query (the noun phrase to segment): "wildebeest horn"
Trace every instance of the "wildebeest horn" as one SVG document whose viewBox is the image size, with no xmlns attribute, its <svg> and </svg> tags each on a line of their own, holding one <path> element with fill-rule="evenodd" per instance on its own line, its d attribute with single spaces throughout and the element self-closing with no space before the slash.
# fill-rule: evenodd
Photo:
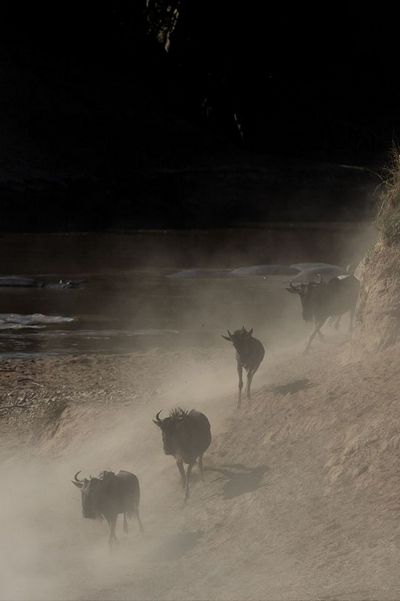
<svg viewBox="0 0 400 601">
<path fill-rule="evenodd" d="M 232 335 L 230 331 L 229 332 L 229 328 L 227 331 L 230 338 L 232 337 Z"/>
<path fill-rule="evenodd" d="M 161 429 L 163 420 L 161 420 L 159 416 L 162 410 L 160 410 L 156 415 L 156 419 L 153 419 L 153 423 L 159 427 L 160 427 Z"/>
<path fill-rule="evenodd" d="M 76 487 L 81 488 L 85 485 L 84 484 L 83 481 L 78 479 L 78 475 L 80 472 L 79 470 L 74 476 L 74 480 L 71 481 Z"/>
<path fill-rule="evenodd" d="M 156 415 L 156 416 L 155 420 L 152 421 L 158 425 L 162 423 L 162 421 L 159 416 L 162 411 L 161 409 Z"/>
</svg>

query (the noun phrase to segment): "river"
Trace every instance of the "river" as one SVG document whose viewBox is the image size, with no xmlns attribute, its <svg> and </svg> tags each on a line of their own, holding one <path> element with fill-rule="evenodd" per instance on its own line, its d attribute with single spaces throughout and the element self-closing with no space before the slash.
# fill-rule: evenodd
<svg viewBox="0 0 400 601">
<path fill-rule="evenodd" d="M 194 231 L 140 231 L 128 233 L 28 234 L 5 234 L 0 237 L 0 276 L 28 276 L 51 283 L 64 279 L 86 280 L 79 288 L 64 289 L 53 287 L 23 288 L 0 287 L 0 351 L 3 356 L 28 356 L 43 354 L 107 352 L 126 352 L 158 347 L 184 346 L 188 343 L 208 346 L 217 334 L 243 325 L 268 332 L 273 337 L 285 330 L 287 311 L 293 307 L 293 300 L 284 290 L 290 278 L 289 274 L 251 277 L 230 277 L 229 270 L 244 266 L 277 263 L 288 266 L 293 263 L 304 261 L 344 264 L 358 258 L 372 236 L 371 228 L 366 224 L 273 224 L 252 228 Z M 192 277 L 170 277 L 181 270 L 190 268 L 201 269 Z"/>
</svg>

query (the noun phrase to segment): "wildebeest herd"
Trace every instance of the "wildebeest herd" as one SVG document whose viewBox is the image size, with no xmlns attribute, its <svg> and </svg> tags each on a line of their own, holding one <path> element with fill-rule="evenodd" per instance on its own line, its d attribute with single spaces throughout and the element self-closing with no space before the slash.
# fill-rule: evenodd
<svg viewBox="0 0 400 601">
<path fill-rule="evenodd" d="M 78 479 L 78 471 L 71 482 L 81 490 L 83 517 L 92 519 L 100 517 L 106 520 L 110 528 L 109 543 L 111 549 L 116 539 L 115 531 L 118 515 L 123 513 L 123 528 L 126 533 L 128 529 L 127 518 L 134 515 L 138 521 L 139 527 L 143 531 L 139 513 L 140 487 L 137 476 L 127 471 L 121 471 L 116 474 L 106 470 L 97 477 Z M 195 410 L 186 410 L 176 407 L 166 418 L 160 419 L 161 410 L 157 413 L 153 422 L 161 430 L 164 453 L 175 457 L 185 495 L 185 504 L 189 498 L 191 473 L 194 465 L 198 463 L 201 478 L 204 479 L 203 468 L 203 455 L 210 445 L 212 440 L 210 423 L 206 415 Z M 330 319 L 339 320 L 345 313 L 350 312 L 350 332 L 352 328 L 354 315 L 359 291 L 359 280 L 352 274 L 335 276 L 326 283 L 320 276 L 307 283 L 290 282 L 288 292 L 299 295 L 301 302 L 303 320 L 314 322 L 314 329 L 306 345 L 305 352 L 309 350 L 311 344 L 316 335 L 322 338 L 321 327 Z M 253 336 L 253 329 L 248 330 L 244 327 L 223 337 L 233 345 L 236 352 L 237 371 L 239 379 L 237 408 L 241 407 L 243 383 L 242 373 L 244 368 L 247 376 L 246 389 L 247 400 L 251 400 L 251 382 L 265 355 L 264 345 Z"/>
</svg>

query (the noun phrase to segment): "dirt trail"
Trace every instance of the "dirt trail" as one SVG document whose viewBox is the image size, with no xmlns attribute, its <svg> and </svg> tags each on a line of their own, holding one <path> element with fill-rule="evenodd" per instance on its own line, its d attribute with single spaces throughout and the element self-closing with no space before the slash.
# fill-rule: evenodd
<svg viewBox="0 0 400 601">
<path fill-rule="evenodd" d="M 154 351 L 117 357 L 45 359 L 33 363 L 9 362 L 3 365 L 1 381 L 4 390 L 25 389 L 25 399 L 37 399 L 24 415 L 18 451 L 3 437 L 2 485 L 0 595 L 2 599 L 359 599 L 394 599 L 400 597 L 398 498 L 399 485 L 400 403 L 399 346 L 359 362 L 348 363 L 348 349 L 339 334 L 331 345 L 317 345 L 308 356 L 301 355 L 298 348 L 270 354 L 256 378 L 253 403 L 238 413 L 234 408 L 236 385 L 234 357 L 217 349 L 213 356 L 193 349 L 184 353 Z M 133 522 L 127 538 L 120 533 L 120 544 L 112 557 L 107 552 L 105 524 L 82 519 L 79 495 L 69 480 L 78 468 L 89 474 L 105 469 L 129 469 L 138 474 L 142 487 L 142 513 L 146 531 L 142 538 Z M 156 410 L 180 405 L 204 410 L 211 420 L 214 439 L 206 458 L 206 483 L 194 478 L 190 503 L 184 508 L 177 470 L 172 459 L 163 454 L 159 432 L 150 422 Z"/>
</svg>

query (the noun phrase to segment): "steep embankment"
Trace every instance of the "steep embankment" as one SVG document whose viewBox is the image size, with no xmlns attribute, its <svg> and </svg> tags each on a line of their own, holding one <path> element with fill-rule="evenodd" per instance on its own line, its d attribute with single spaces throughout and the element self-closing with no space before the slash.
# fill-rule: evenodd
<svg viewBox="0 0 400 601">
<path fill-rule="evenodd" d="M 366 352 L 377 352 L 399 342 L 400 338 L 400 212 L 400 155 L 398 150 L 394 149 L 392 155 L 392 164 L 380 196 L 380 208 L 377 220 L 377 225 L 379 232 L 379 239 L 367 254 L 359 268 L 358 274 L 362 282 L 360 297 L 357 315 L 357 328 L 354 336 L 353 351 L 355 356 L 361 356 Z"/>
<path fill-rule="evenodd" d="M 249 415 L 235 418 L 229 432 L 220 438 L 214 457 L 232 465 L 239 463 L 250 469 L 249 473 L 231 470 L 230 481 L 224 484 L 225 510 L 227 538 L 217 550 L 221 557 L 229 557 L 236 548 L 236 557 L 224 579 L 225 583 L 233 580 L 233 585 L 223 597 L 279 599 L 327 597 L 342 598 L 397 598 L 400 583 L 394 568 L 399 559 L 398 492 L 399 488 L 398 457 L 400 438 L 400 414 L 398 398 L 400 349 L 396 347 L 379 356 L 356 364 L 340 365 L 340 355 L 331 352 L 305 360 L 288 359 L 271 378 L 271 383 L 257 392 L 257 404 Z M 220 599 L 221 591 L 215 591 L 215 597 Z M 239 583 L 234 577 L 240 572 Z"/>
<path fill-rule="evenodd" d="M 400 333 L 400 248 L 396 245 L 389 245 L 381 238 L 364 260 L 360 270 L 362 274 L 362 283 L 357 320 L 358 326 L 355 335 L 354 352 L 361 353 L 366 352 L 376 352 L 391 346 L 399 341 Z"/>
</svg>

